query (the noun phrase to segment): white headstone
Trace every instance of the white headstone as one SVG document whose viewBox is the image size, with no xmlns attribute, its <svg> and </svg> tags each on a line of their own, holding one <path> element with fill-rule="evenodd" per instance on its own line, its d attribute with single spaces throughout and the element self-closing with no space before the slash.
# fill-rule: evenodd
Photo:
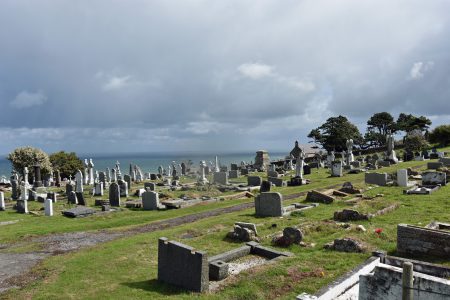
<svg viewBox="0 0 450 300">
<path fill-rule="evenodd" d="M 331 176 L 335 177 L 339 177 L 343 176 L 342 167 L 342 162 L 340 161 L 333 161 L 331 167 Z"/>
<path fill-rule="evenodd" d="M 5 206 L 4 192 L 0 192 L 0 210 L 3 210 L 1 211 L 5 210 L 6 207 Z"/>
<path fill-rule="evenodd" d="M 45 215 L 46 216 L 53 216 L 53 206 L 52 199 L 45 199 L 44 203 Z"/>
<path fill-rule="evenodd" d="M 397 182 L 398 186 L 405 187 L 409 186 L 408 185 L 408 177 L 407 170 L 405 169 L 398 169 L 397 172 Z"/>
</svg>

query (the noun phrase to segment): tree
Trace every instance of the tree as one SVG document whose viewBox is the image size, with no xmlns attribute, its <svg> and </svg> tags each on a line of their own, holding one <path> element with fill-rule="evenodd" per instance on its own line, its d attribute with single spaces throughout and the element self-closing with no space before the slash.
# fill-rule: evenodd
<svg viewBox="0 0 450 300">
<path fill-rule="evenodd" d="M 357 127 L 353 124 L 344 116 L 330 117 L 326 122 L 319 127 L 312 130 L 307 137 L 313 139 L 315 143 L 322 145 L 322 147 L 328 151 L 333 151 L 331 150 L 339 151 L 346 150 L 346 139 L 353 139 L 355 144 L 360 144 L 363 139 Z"/>
<path fill-rule="evenodd" d="M 386 112 L 382 112 L 376 113 L 367 121 L 368 128 L 364 138 L 369 147 L 374 146 L 383 146 L 386 142 L 386 137 L 388 134 L 392 134 L 396 132 L 397 128 L 396 123 L 393 117 L 390 113 Z"/>
<path fill-rule="evenodd" d="M 411 114 L 408 115 L 404 113 L 400 113 L 400 114 L 397 120 L 397 129 L 404 132 L 408 133 L 412 131 L 417 129 L 421 131 L 422 132 L 427 130 L 432 123 L 430 119 L 429 119 L 424 116 L 417 117 Z"/>
<path fill-rule="evenodd" d="M 81 159 L 77 156 L 75 152 L 69 152 L 60 151 L 50 155 L 50 161 L 54 170 L 59 170 L 62 178 L 69 178 L 70 175 L 74 175 L 78 170 L 84 170 L 84 165 Z"/>
<path fill-rule="evenodd" d="M 430 146 L 429 145 L 425 138 L 419 129 L 415 129 L 417 130 L 412 131 L 408 134 L 407 135 L 404 140 L 404 146 L 406 151 L 409 152 L 420 152 L 425 149 Z"/>
<path fill-rule="evenodd" d="M 437 126 L 429 135 L 429 139 L 431 143 L 439 143 L 440 146 L 445 146 L 450 144 L 450 123 L 449 125 L 445 125 Z"/>
<path fill-rule="evenodd" d="M 12 164 L 13 168 L 22 175 L 25 167 L 27 167 L 31 173 L 33 170 L 33 166 L 39 164 L 41 167 L 41 173 L 45 175 L 51 173 L 52 169 L 48 154 L 38 148 L 28 146 L 24 147 L 17 148 L 10 153 L 7 158 Z"/>
</svg>

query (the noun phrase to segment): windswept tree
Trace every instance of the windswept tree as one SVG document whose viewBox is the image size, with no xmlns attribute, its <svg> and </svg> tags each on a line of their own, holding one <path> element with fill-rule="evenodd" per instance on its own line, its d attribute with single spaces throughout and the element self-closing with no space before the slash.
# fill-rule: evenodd
<svg viewBox="0 0 450 300">
<path fill-rule="evenodd" d="M 393 116 L 387 112 L 379 112 L 381 113 L 376 113 L 368 120 L 367 125 L 368 125 L 366 135 L 365 133 L 364 139 L 368 147 L 377 146 L 381 146 L 385 145 L 387 135 L 395 133 L 397 129 L 396 123 Z"/>
<path fill-rule="evenodd" d="M 49 157 L 44 151 L 38 148 L 28 146 L 24 147 L 17 148 L 10 153 L 7 158 L 12 164 L 14 169 L 21 174 L 23 174 L 23 170 L 26 166 L 32 174 L 34 165 L 40 164 L 42 174 L 47 174 L 52 171 L 52 167 L 50 162 Z"/>
<path fill-rule="evenodd" d="M 429 141 L 432 143 L 436 143 L 443 147 L 449 145 L 450 143 L 450 124 L 448 125 L 444 125 L 438 126 L 432 130 L 430 134 L 429 135 Z"/>
<path fill-rule="evenodd" d="M 430 119 L 426 118 L 425 116 L 421 116 L 417 117 L 411 114 L 400 113 L 396 123 L 397 123 L 397 128 L 399 131 L 403 131 L 407 133 L 407 134 L 413 131 L 414 130 L 419 130 L 422 132 L 427 131 L 427 130 L 432 123 Z"/>
<path fill-rule="evenodd" d="M 331 150 L 339 151 L 346 150 L 346 139 L 353 139 L 354 143 L 357 145 L 361 143 L 363 139 L 359 130 L 355 125 L 348 121 L 346 117 L 341 115 L 337 117 L 331 117 L 323 124 L 319 127 L 313 130 L 309 133 L 308 138 L 312 138 L 315 143 L 319 144 L 328 151 L 333 151 Z"/>
<path fill-rule="evenodd" d="M 62 178 L 69 178 L 70 175 L 74 175 L 78 170 L 84 170 L 84 165 L 81 159 L 77 156 L 75 152 L 68 152 L 60 151 L 50 155 L 50 161 L 54 170 L 59 170 Z"/>
</svg>

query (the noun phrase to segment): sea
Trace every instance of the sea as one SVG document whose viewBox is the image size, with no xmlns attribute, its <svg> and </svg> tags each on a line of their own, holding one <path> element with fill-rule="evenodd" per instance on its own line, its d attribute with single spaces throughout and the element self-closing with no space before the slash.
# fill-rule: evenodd
<svg viewBox="0 0 450 300">
<path fill-rule="evenodd" d="M 192 161 L 194 166 L 198 166 L 200 161 L 204 160 L 208 162 L 214 162 L 217 154 L 220 165 L 225 165 L 229 166 L 232 163 L 240 164 L 241 160 L 249 163 L 254 161 L 256 152 L 226 153 L 209 153 L 186 152 L 182 153 L 135 153 L 105 154 L 101 155 L 97 154 L 90 154 L 78 155 L 82 160 L 92 158 L 94 165 L 94 169 L 99 170 L 106 170 L 106 168 L 113 168 L 118 160 L 122 173 L 128 174 L 130 164 L 134 164 L 139 166 L 143 172 L 156 173 L 161 164 L 166 170 L 170 164 L 174 161 L 178 164 L 184 162 Z M 6 155 L 0 156 L 0 177 L 5 176 L 8 180 L 11 175 L 12 167 L 10 162 L 6 159 Z M 273 160 L 284 158 L 289 152 L 269 152 L 270 159 Z"/>
</svg>

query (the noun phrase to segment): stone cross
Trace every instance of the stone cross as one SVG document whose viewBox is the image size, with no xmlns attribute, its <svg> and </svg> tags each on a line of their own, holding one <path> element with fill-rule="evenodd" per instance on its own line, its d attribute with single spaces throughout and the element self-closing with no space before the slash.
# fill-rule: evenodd
<svg viewBox="0 0 450 300">
<path fill-rule="evenodd" d="M 207 166 L 205 161 L 200 161 L 200 171 L 199 182 L 200 184 L 204 184 L 208 183 L 208 181 L 205 175 L 205 170 L 206 166 Z"/>
</svg>

